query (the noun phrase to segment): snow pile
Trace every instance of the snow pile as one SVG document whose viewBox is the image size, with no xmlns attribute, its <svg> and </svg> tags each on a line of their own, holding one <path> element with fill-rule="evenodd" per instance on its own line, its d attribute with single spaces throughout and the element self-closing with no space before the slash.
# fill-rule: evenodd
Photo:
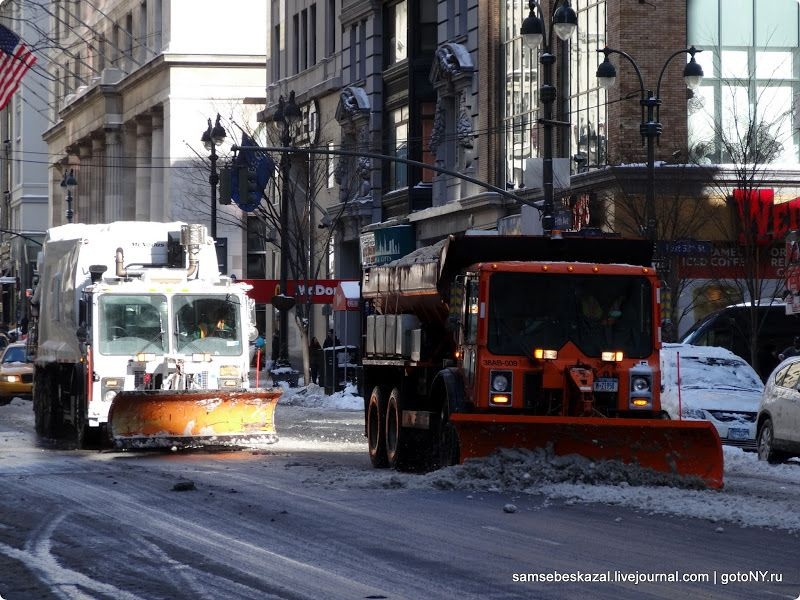
<svg viewBox="0 0 800 600">
<path fill-rule="evenodd" d="M 344 390 L 327 396 L 323 388 L 315 384 L 297 388 L 290 388 L 284 381 L 279 384 L 285 390 L 278 403 L 290 406 L 300 406 L 310 408 L 322 408 L 338 410 L 353 410 L 364 411 L 364 401 L 353 384 L 347 384 Z"/>
<path fill-rule="evenodd" d="M 463 488 L 465 483 L 472 489 L 527 493 L 539 493 L 542 484 L 563 483 L 596 485 L 655 486 L 669 486 L 692 489 L 704 489 L 703 482 L 697 478 L 681 477 L 615 461 L 594 461 L 579 455 L 557 456 L 550 448 L 532 449 L 501 449 L 488 457 L 468 460 L 461 465 L 431 473 L 426 476 L 431 486 L 443 489 Z"/>
</svg>

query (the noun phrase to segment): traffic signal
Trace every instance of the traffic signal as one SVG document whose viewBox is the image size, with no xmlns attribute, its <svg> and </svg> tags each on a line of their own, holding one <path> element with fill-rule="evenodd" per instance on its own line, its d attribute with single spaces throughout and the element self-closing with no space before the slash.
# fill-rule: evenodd
<svg viewBox="0 0 800 600">
<path fill-rule="evenodd" d="M 258 205 L 261 199 L 261 192 L 258 187 L 258 183 L 256 173 L 256 169 L 254 164 L 239 165 L 239 175 L 238 177 L 240 202 L 247 204 L 253 204 Z"/>
</svg>

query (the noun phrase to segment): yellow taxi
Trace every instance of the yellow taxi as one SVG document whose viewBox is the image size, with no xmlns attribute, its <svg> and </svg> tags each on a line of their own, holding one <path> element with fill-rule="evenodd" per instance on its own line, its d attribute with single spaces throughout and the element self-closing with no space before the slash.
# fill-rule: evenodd
<svg viewBox="0 0 800 600">
<path fill-rule="evenodd" d="M 27 353 L 27 344 L 23 342 L 16 342 L 8 345 L 2 352 L 0 359 L 0 405 L 9 403 L 15 397 L 32 398 L 33 365 Z"/>
</svg>

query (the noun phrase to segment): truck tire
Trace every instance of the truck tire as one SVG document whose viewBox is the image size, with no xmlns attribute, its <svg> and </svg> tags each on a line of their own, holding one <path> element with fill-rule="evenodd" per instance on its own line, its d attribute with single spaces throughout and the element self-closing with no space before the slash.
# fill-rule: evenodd
<svg viewBox="0 0 800 600">
<path fill-rule="evenodd" d="M 59 394 L 60 390 L 58 383 L 60 375 L 57 369 L 48 368 L 39 378 L 41 393 L 37 394 L 38 402 L 35 403 L 34 410 L 36 411 L 35 418 L 37 426 L 37 433 L 46 438 L 58 438 L 61 434 L 63 423 L 63 417 Z"/>
<path fill-rule="evenodd" d="M 389 396 L 386 414 L 386 448 L 389 466 L 400 471 L 419 471 L 424 470 L 428 467 L 430 454 L 430 444 L 426 443 L 426 438 L 431 439 L 428 431 L 406 428 L 402 428 L 402 418 L 403 410 L 407 409 L 407 402 L 398 388 L 393 388 Z"/>
<path fill-rule="evenodd" d="M 434 458 L 435 464 L 435 468 L 441 468 L 453 465 L 458 464 L 460 460 L 460 454 L 458 438 L 455 428 L 449 420 L 450 413 L 447 400 L 441 406 L 434 430 L 435 434 Z"/>
<path fill-rule="evenodd" d="M 366 421 L 366 426 L 368 441 L 368 447 L 370 460 L 374 468 L 385 468 L 389 466 L 386 450 L 385 427 L 384 425 L 387 406 L 387 401 L 385 395 L 385 391 L 379 386 L 375 386 L 372 390 L 367 408 Z"/>
</svg>

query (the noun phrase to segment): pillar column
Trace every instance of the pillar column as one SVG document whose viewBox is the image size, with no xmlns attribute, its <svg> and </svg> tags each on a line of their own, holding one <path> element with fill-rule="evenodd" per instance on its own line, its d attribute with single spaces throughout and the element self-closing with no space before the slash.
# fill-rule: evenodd
<svg viewBox="0 0 800 600">
<path fill-rule="evenodd" d="M 151 219 L 159 221 L 171 221 L 171 211 L 165 198 L 164 191 L 165 187 L 164 183 L 168 167 L 166 163 L 164 145 L 163 114 L 161 107 L 156 107 L 151 112 L 151 169 L 149 203 Z"/>
<path fill-rule="evenodd" d="M 105 132 L 106 151 L 105 184 L 104 189 L 105 193 L 104 220 L 107 223 L 124 219 L 123 202 L 122 137 L 120 127 L 106 127 Z"/>
<path fill-rule="evenodd" d="M 150 203 L 152 162 L 151 157 L 151 120 L 149 115 L 141 115 L 136 119 L 135 200 L 135 221 L 161 220 L 155 217 L 151 217 L 151 207 Z"/>
</svg>

